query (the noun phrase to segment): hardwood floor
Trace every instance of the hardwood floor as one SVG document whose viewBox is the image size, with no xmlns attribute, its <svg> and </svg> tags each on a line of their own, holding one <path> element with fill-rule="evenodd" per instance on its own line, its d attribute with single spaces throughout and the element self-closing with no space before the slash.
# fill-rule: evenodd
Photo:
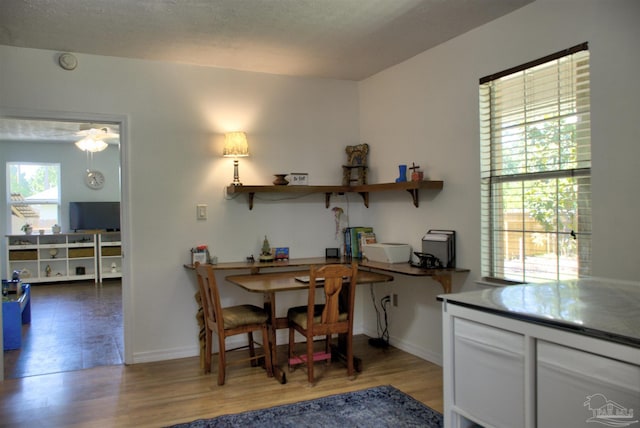
<svg viewBox="0 0 640 428">
<path fill-rule="evenodd" d="M 369 346 L 366 336 L 356 336 L 354 346 L 356 355 L 362 358 L 364 370 L 353 380 L 348 380 L 345 367 L 336 361 L 330 365 L 318 364 L 316 370 L 317 384 L 313 387 L 308 387 L 304 369 L 287 372 L 288 384 L 282 385 L 267 377 L 263 369 L 234 364 L 228 368 L 226 385 L 217 386 L 215 373 L 203 375 L 198 357 L 128 366 L 106 366 L 77 371 L 6 380 L 0 384 L 0 427 L 32 426 L 38 427 L 158 427 L 226 414 L 268 407 L 381 385 L 390 384 L 442 413 L 442 368 L 395 348 L 381 349 Z M 278 352 L 283 366 L 287 349 L 283 347 Z"/>
<path fill-rule="evenodd" d="M 105 365 L 118 365 L 124 363 L 124 352 L 121 280 L 109 280 L 98 286 L 92 281 L 31 285 L 31 323 L 22 326 L 22 345 L 19 349 L 4 351 L 4 378 L 8 379 L 84 369 Z"/>
</svg>

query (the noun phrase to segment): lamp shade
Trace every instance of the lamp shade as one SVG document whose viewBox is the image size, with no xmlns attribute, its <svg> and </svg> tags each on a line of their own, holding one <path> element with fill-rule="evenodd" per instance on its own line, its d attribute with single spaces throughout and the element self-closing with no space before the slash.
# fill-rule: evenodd
<svg viewBox="0 0 640 428">
<path fill-rule="evenodd" d="M 248 144 L 245 132 L 230 132 L 225 134 L 225 144 L 223 152 L 223 157 L 244 157 L 249 156 Z"/>
</svg>

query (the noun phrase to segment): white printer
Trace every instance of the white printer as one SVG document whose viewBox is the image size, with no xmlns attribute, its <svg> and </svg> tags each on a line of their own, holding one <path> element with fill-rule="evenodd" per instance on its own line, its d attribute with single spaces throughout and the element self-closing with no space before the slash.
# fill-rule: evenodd
<svg viewBox="0 0 640 428">
<path fill-rule="evenodd" d="M 363 256 L 369 260 L 374 262 L 393 263 L 405 263 L 409 261 L 411 256 L 411 248 L 409 244 L 393 243 L 373 243 L 371 244 L 367 244 L 363 246 Z"/>
</svg>

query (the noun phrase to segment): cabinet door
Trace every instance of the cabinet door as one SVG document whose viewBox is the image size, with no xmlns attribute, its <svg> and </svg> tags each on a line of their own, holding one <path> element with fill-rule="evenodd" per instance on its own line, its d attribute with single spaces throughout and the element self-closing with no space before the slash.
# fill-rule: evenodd
<svg viewBox="0 0 640 428">
<path fill-rule="evenodd" d="M 568 428 L 588 426 L 593 421 L 598 426 L 627 426 L 631 422 L 638 421 L 638 413 L 640 409 L 640 366 L 629 364 L 598 355 L 544 341 L 537 341 L 537 415 L 538 427 L 542 428 L 563 427 Z"/>
<path fill-rule="evenodd" d="M 524 397 L 525 381 L 524 336 L 519 334 L 458 318 L 454 318 L 454 363 L 455 367 L 454 384 L 454 404 L 463 409 L 475 418 L 496 427 L 515 428 L 524 426 Z"/>
</svg>

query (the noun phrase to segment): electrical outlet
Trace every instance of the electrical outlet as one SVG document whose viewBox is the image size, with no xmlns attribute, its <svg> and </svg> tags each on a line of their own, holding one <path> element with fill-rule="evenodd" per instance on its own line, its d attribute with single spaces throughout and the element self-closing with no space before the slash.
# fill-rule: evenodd
<svg viewBox="0 0 640 428">
<path fill-rule="evenodd" d="M 393 305 L 394 307 L 398 307 L 398 295 L 396 294 L 391 295 L 393 296 Z"/>
</svg>

